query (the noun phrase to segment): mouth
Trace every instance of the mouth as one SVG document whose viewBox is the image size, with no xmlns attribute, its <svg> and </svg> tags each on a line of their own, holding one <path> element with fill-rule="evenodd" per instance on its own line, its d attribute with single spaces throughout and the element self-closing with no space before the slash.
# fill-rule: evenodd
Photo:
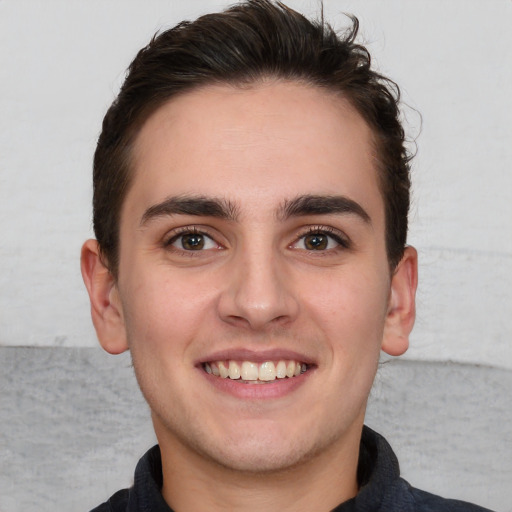
<svg viewBox="0 0 512 512">
<path fill-rule="evenodd" d="M 306 363 L 294 360 L 288 360 L 266 361 L 260 363 L 246 360 L 242 361 L 230 360 L 220 360 L 202 363 L 202 367 L 205 372 L 221 379 L 237 380 L 241 383 L 248 384 L 267 384 L 278 380 L 295 378 L 306 372 L 310 369 L 310 365 Z"/>
</svg>

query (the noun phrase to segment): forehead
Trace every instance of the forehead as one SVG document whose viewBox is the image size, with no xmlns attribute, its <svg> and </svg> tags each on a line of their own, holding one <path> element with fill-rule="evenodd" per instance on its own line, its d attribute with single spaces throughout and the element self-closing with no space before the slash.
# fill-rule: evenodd
<svg viewBox="0 0 512 512">
<path fill-rule="evenodd" d="M 148 206 L 170 195 L 197 194 L 219 197 L 250 206 L 246 199 L 256 198 L 279 202 L 302 194 L 347 195 L 360 202 L 369 201 L 379 193 L 371 131 L 362 118 L 346 100 L 326 90 L 294 82 L 267 82 L 244 88 L 225 85 L 208 86 L 176 97 L 159 108 L 143 125 L 136 140 L 133 153 L 133 168 L 135 175 L 127 198 Z"/>
</svg>

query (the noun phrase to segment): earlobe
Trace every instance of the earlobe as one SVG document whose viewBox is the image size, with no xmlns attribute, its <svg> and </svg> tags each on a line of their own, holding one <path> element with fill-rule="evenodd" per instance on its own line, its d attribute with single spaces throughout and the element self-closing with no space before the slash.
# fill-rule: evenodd
<svg viewBox="0 0 512 512">
<path fill-rule="evenodd" d="M 81 268 L 82 276 L 90 298 L 92 319 L 100 343 L 107 352 L 114 354 L 118 354 L 128 349 L 122 309 L 116 284 L 113 276 L 103 262 L 100 253 L 98 241 L 90 239 L 83 244 L 81 254 Z"/>
<path fill-rule="evenodd" d="M 418 279 L 417 252 L 413 247 L 406 247 L 404 254 L 392 277 L 390 295 L 381 349 L 388 354 L 394 356 L 402 355 L 408 349 L 409 343 L 409 336 L 414 324 L 415 318 L 415 297 Z"/>
</svg>

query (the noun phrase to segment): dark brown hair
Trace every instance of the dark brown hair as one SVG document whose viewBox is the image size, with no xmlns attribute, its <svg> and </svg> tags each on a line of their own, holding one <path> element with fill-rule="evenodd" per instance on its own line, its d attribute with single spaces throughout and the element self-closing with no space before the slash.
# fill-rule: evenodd
<svg viewBox="0 0 512 512">
<path fill-rule="evenodd" d="M 358 19 L 352 18 L 352 28 L 339 36 L 327 23 L 311 21 L 283 4 L 269 0 L 247 0 L 223 12 L 203 16 L 192 22 L 184 22 L 154 37 L 137 55 L 129 67 L 125 81 L 117 97 L 105 116 L 94 158 L 93 187 L 93 224 L 103 257 L 113 275 L 117 277 L 120 214 L 124 199 L 133 178 L 131 152 L 134 141 L 144 121 L 160 106 L 176 95 L 211 84 L 249 85 L 267 78 L 299 81 L 332 91 L 347 99 L 365 120 L 373 131 L 380 188 L 385 205 L 387 255 L 392 270 L 402 257 L 406 242 L 409 204 L 409 155 L 404 144 L 404 131 L 399 119 L 399 90 L 395 83 L 372 70 L 370 55 L 364 47 L 355 43 L 358 27 Z"/>
</svg>

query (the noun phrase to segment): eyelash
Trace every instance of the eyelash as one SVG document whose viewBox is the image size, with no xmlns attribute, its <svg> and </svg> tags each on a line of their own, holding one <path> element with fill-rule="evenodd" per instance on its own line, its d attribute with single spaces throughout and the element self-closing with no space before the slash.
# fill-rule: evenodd
<svg viewBox="0 0 512 512">
<path fill-rule="evenodd" d="M 196 226 L 183 226 L 173 231 L 169 238 L 165 239 L 163 243 L 164 248 L 190 256 L 197 256 L 204 251 L 199 250 L 197 251 L 181 249 L 182 248 L 174 247 L 173 245 L 179 238 L 188 235 L 200 235 L 207 238 L 213 240 L 218 246 L 222 246 L 216 241 L 215 237 L 208 233 L 208 231 L 204 229 L 200 229 Z"/>
<path fill-rule="evenodd" d="M 350 249 L 351 245 L 350 240 L 341 232 L 331 227 L 323 226 L 311 226 L 299 236 L 296 240 L 292 245 L 296 244 L 301 240 L 308 236 L 313 235 L 323 235 L 331 238 L 341 247 L 330 250 L 343 249 Z M 318 251 L 319 253 L 324 252 L 328 252 L 325 250 L 323 251 Z"/>
<path fill-rule="evenodd" d="M 323 226 L 310 226 L 298 236 L 295 240 L 289 247 L 292 248 L 308 236 L 315 235 L 327 236 L 336 242 L 339 247 L 315 251 L 311 250 L 307 252 L 315 252 L 319 255 L 322 253 L 351 248 L 351 244 L 348 238 L 341 232 L 331 227 Z M 166 249 L 185 254 L 188 256 L 196 256 L 205 251 L 198 250 L 196 251 L 183 249 L 172 246 L 179 238 L 185 235 L 200 235 L 208 238 L 214 241 L 217 245 L 222 247 L 210 233 L 204 229 L 200 229 L 196 226 L 184 226 L 174 230 L 170 237 L 165 240 L 163 244 Z"/>
</svg>

